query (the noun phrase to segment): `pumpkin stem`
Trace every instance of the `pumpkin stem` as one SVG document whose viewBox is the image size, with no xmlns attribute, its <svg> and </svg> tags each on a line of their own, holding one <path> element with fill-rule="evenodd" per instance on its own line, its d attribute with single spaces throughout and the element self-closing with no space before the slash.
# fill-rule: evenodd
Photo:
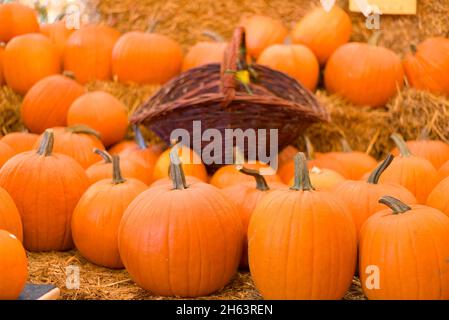
<svg viewBox="0 0 449 320">
<path fill-rule="evenodd" d="M 406 143 L 401 135 L 397 133 L 394 133 L 390 136 L 392 140 L 393 140 L 400 152 L 401 156 L 406 157 L 408 157 L 412 155 L 410 150 Z"/>
<path fill-rule="evenodd" d="M 353 151 L 348 142 L 345 138 L 341 138 L 340 142 L 341 142 L 342 149 L 344 153 L 348 153 L 353 152 Z"/>
<path fill-rule="evenodd" d="M 252 176 L 255 178 L 256 182 L 256 188 L 261 191 L 265 191 L 269 190 L 269 187 L 267 183 L 265 178 L 260 174 L 258 170 L 249 169 L 244 167 L 241 167 L 243 168 L 239 169 L 240 172 L 246 175 Z"/>
<path fill-rule="evenodd" d="M 393 210 L 393 214 L 401 214 L 411 210 L 411 207 L 410 207 L 396 198 L 389 196 L 383 196 L 383 197 L 379 199 L 379 203 L 381 203 L 387 206 L 391 209 Z"/>
<path fill-rule="evenodd" d="M 140 149 L 147 149 L 148 147 L 148 146 L 138 125 L 134 124 L 136 125 L 133 125 L 133 129 L 135 136 L 135 140 L 138 145 Z"/>
<path fill-rule="evenodd" d="M 379 31 L 375 31 L 369 39 L 368 42 L 369 45 L 376 46 L 378 45 L 378 42 L 381 35 L 381 31 L 377 30 Z"/>
<path fill-rule="evenodd" d="M 45 132 L 42 140 L 37 151 L 38 154 L 44 156 L 49 156 L 52 154 L 54 143 L 54 133 L 52 129 L 47 129 Z"/>
<path fill-rule="evenodd" d="M 419 135 L 418 140 L 429 140 L 430 135 L 430 131 L 429 127 L 424 127 L 426 128 L 423 128 Z"/>
<path fill-rule="evenodd" d="M 103 150 L 96 148 L 94 148 L 93 152 L 101 156 L 106 163 L 112 163 L 113 158 L 112 157 L 109 153 Z"/>
<path fill-rule="evenodd" d="M 72 80 L 76 80 L 75 77 L 75 75 L 73 71 L 65 70 L 64 70 L 62 74 L 64 76 Z"/>
<path fill-rule="evenodd" d="M 170 166 L 169 175 L 173 183 L 173 188 L 177 190 L 180 190 L 187 189 L 187 185 L 184 172 L 183 170 L 181 161 L 178 155 L 178 147 L 179 146 L 175 145 L 170 152 L 169 157 L 170 155 Z"/>
<path fill-rule="evenodd" d="M 112 155 L 113 173 L 113 184 L 120 184 L 126 182 L 126 179 L 123 178 L 120 167 L 120 159 L 118 155 L 114 155 L 113 157 Z"/>
<path fill-rule="evenodd" d="M 290 189 L 298 191 L 308 191 L 315 190 L 311 183 L 310 179 L 309 172 L 307 165 L 307 160 L 305 154 L 300 152 L 295 155 L 294 159 L 295 163 L 295 167 L 294 184 Z"/>
<path fill-rule="evenodd" d="M 385 160 L 376 167 L 370 175 L 367 181 L 369 183 L 374 184 L 378 184 L 380 177 L 382 174 L 389 166 L 393 160 L 395 158 L 394 157 L 391 153 L 389 154 L 388 154 Z"/>
<path fill-rule="evenodd" d="M 151 18 L 149 22 L 149 24 L 147 30 L 148 33 L 153 33 L 156 29 L 158 25 L 160 22 L 159 20 L 155 18 Z"/>
<path fill-rule="evenodd" d="M 308 160 L 312 160 L 315 159 L 315 156 L 313 144 L 311 143 L 310 138 L 306 135 L 302 136 L 304 137 L 305 144 L 307 157 Z"/>
<path fill-rule="evenodd" d="M 224 42 L 224 38 L 219 34 L 211 30 L 205 30 L 200 34 L 207 37 L 211 39 L 216 42 Z"/>
<path fill-rule="evenodd" d="M 410 49 L 413 54 L 415 54 L 417 51 L 417 46 L 416 45 L 412 43 L 411 45 L 410 43 Z"/>
<path fill-rule="evenodd" d="M 77 125 L 71 126 L 66 128 L 66 131 L 77 134 L 87 134 L 92 135 L 99 139 L 100 141 L 101 137 L 101 136 L 99 132 L 85 125 L 80 124 L 82 125 Z"/>
</svg>

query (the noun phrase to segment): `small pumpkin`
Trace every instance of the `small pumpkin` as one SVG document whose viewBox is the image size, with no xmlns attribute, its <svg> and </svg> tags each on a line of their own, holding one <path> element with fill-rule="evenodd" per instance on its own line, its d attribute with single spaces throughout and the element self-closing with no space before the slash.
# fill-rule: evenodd
<svg viewBox="0 0 449 320">
<path fill-rule="evenodd" d="M 0 141 L 0 168 L 11 158 L 15 155 L 15 151 L 7 144 Z"/>
<path fill-rule="evenodd" d="M 446 178 L 447 177 L 449 177 L 449 161 L 448 161 L 442 165 L 439 169 L 437 173 L 438 175 L 438 180 L 440 181 Z"/>
<path fill-rule="evenodd" d="M 395 143 L 400 152 L 400 156 L 396 157 L 389 167 L 383 173 L 379 181 L 382 183 L 390 182 L 391 183 L 397 183 L 405 187 L 412 192 L 420 204 L 424 204 L 429 194 L 437 184 L 438 180 L 438 175 L 436 170 L 430 161 L 412 154 L 401 135 L 397 134 L 393 134 L 391 137 Z"/>
<path fill-rule="evenodd" d="M 245 28 L 246 40 L 246 46 L 248 54 L 254 59 L 257 59 L 264 49 L 272 45 L 283 43 L 288 33 L 288 29 L 283 25 L 282 21 L 267 16 L 259 15 L 252 15 L 254 16 L 247 17 L 242 20 L 240 25 Z"/>
<path fill-rule="evenodd" d="M 262 51 L 257 60 L 257 64 L 265 65 L 273 69 L 284 72 L 298 81 L 311 91 L 315 91 L 319 77 L 320 69 L 318 61 L 313 52 L 307 47 L 305 45 L 297 44 L 290 45 L 286 44 L 275 44 Z"/>
<path fill-rule="evenodd" d="M 113 156 L 112 160 L 113 164 L 112 180 L 106 179 L 100 181 L 94 184 L 83 194 L 74 211 L 72 219 L 72 229 L 73 239 L 76 247 L 86 259 L 100 266 L 117 269 L 123 268 L 118 249 L 118 229 L 124 211 L 136 196 L 146 190 L 147 186 L 142 182 L 136 179 L 124 179 L 121 173 L 119 161 L 119 156 Z"/>
<path fill-rule="evenodd" d="M 289 145 L 283 149 L 278 155 L 278 167 L 280 167 L 291 160 L 299 151 L 296 147 L 292 145 Z"/>
<path fill-rule="evenodd" d="M 370 300 L 396 300 L 400 299 L 409 300 L 423 299 L 424 300 L 449 299 L 449 265 L 446 260 L 449 255 L 449 218 L 436 209 L 421 205 L 408 205 L 392 197 L 386 196 L 379 200 L 390 209 L 380 211 L 368 219 L 362 228 L 359 247 L 360 257 L 359 267 L 363 291 Z M 373 266 L 380 272 L 380 283 L 376 283 L 372 274 L 376 271 Z"/>
<path fill-rule="evenodd" d="M 69 108 L 74 101 L 85 93 L 85 89 L 75 81 L 62 75 L 53 75 L 44 78 L 31 87 L 25 96 L 21 108 L 21 118 L 25 125 L 31 132 L 40 134 L 49 128 L 61 126 L 66 126 L 67 122 L 67 116 Z"/>
<path fill-rule="evenodd" d="M 209 183 L 221 189 L 227 187 L 238 184 L 245 183 L 250 183 L 253 181 L 253 177 L 241 173 L 240 169 L 235 165 L 225 165 L 217 170 L 211 178 Z M 262 168 L 266 169 L 270 169 L 270 166 L 264 163 L 258 161 L 255 163 L 244 163 L 243 165 L 248 169 L 259 170 Z M 278 175 L 273 173 L 269 175 L 264 175 L 264 177 L 268 183 L 282 183 L 281 179 Z"/>
<path fill-rule="evenodd" d="M 407 55 L 403 61 L 404 70 L 408 80 L 412 87 L 422 90 L 426 90 L 438 94 L 449 94 L 449 78 L 447 70 L 449 69 L 449 39 L 442 37 L 433 37 L 425 40 L 416 47 L 412 47 L 412 52 Z"/>
<path fill-rule="evenodd" d="M 400 58 L 397 54 L 389 49 L 375 45 L 377 37 L 373 37 L 373 40 L 368 43 L 352 42 L 343 45 L 336 50 L 329 59 L 326 65 L 324 76 L 325 87 L 330 93 L 339 95 L 356 105 L 378 107 L 384 106 L 396 93 L 403 85 L 404 74 Z"/>
<path fill-rule="evenodd" d="M 348 42 L 351 36 L 352 30 L 352 25 L 350 17 L 343 9 L 335 4 L 330 11 L 326 11 L 322 7 L 318 7 L 312 11 L 308 13 L 296 24 L 291 33 L 293 43 L 303 44 L 310 48 L 317 57 L 320 64 L 324 65 L 331 55 L 341 46 Z"/>
<path fill-rule="evenodd" d="M 120 37 L 120 33 L 116 30 L 110 27 L 103 25 L 92 25 L 84 26 L 72 33 L 66 42 L 65 47 L 63 60 L 64 70 L 71 72 L 77 81 L 83 84 L 93 80 L 108 80 L 112 78 L 112 70 L 111 63 L 112 51 L 115 44 Z"/>
<path fill-rule="evenodd" d="M 195 297 L 207 295 L 225 286 L 235 274 L 240 260 L 243 240 L 243 232 L 237 208 L 216 188 L 203 182 L 187 185 L 176 145 L 170 154 L 172 184 L 153 187 L 142 193 L 131 203 L 124 213 L 119 230 L 119 252 L 126 269 L 139 286 L 155 294 L 165 296 Z"/>
<path fill-rule="evenodd" d="M 57 49 L 48 37 L 41 34 L 33 33 L 14 37 L 6 46 L 3 59 L 3 72 L 5 80 L 8 86 L 15 91 L 23 95 L 35 84 L 40 80 L 48 76 L 60 73 L 61 69 L 60 61 Z"/>
<path fill-rule="evenodd" d="M 39 135 L 26 132 L 13 132 L 3 136 L 0 140 L 0 142 L 4 143 L 8 145 L 13 149 L 15 154 L 21 153 L 27 151 L 29 151 L 33 149 L 35 143 L 39 137 Z"/>
<path fill-rule="evenodd" d="M 58 127 L 52 128 L 54 135 L 54 140 L 53 151 L 62 154 L 69 156 L 75 160 L 85 169 L 86 169 L 93 164 L 102 160 L 101 156 L 91 151 L 96 148 L 103 150 L 105 149 L 102 143 L 101 144 L 99 133 L 87 126 L 79 125 L 78 126 L 68 127 Z M 44 138 L 45 134 L 38 139 L 35 145 L 36 150 Z"/>
<path fill-rule="evenodd" d="M 112 155 L 118 155 L 123 151 L 129 149 L 134 149 L 139 147 L 137 143 L 133 140 L 124 140 L 115 144 L 108 149 L 108 153 Z"/>
<path fill-rule="evenodd" d="M 23 242 L 23 228 L 21 218 L 18 210 L 13 200 L 6 190 L 0 187 L 0 229 L 5 230 L 11 233 L 17 237 L 19 241 Z"/>
<path fill-rule="evenodd" d="M 203 32 L 203 35 L 210 37 L 214 41 L 202 41 L 197 43 L 189 49 L 186 55 L 183 60 L 182 67 L 183 72 L 193 68 L 198 67 L 205 64 L 214 63 L 221 63 L 223 59 L 225 50 L 227 46 L 227 44 L 222 37 L 217 34 L 213 32 Z"/>
<path fill-rule="evenodd" d="M 17 36 L 29 33 L 34 33 L 39 32 L 39 26 L 36 12 L 32 9 L 25 5 L 18 3 L 5 3 L 0 5 L 0 42 L 7 42 Z"/>
<path fill-rule="evenodd" d="M 313 167 L 309 171 L 310 180 L 312 184 L 316 190 L 330 191 L 337 185 L 342 182 L 346 180 L 342 175 L 337 172 L 330 169 Z M 290 185 L 294 183 L 294 178 L 293 176 L 290 182 Z"/>
<path fill-rule="evenodd" d="M 28 269 L 26 253 L 20 241 L 12 234 L 4 230 L 0 230 L 0 256 L 3 259 L 0 259 L 0 300 L 16 300 L 24 288 L 28 275 Z"/>
<path fill-rule="evenodd" d="M 70 36 L 75 30 L 67 27 L 66 21 L 62 20 L 58 21 L 52 23 L 40 24 L 40 32 L 48 37 L 53 42 L 56 47 L 62 62 L 64 54 L 65 47 L 67 40 Z"/>
<path fill-rule="evenodd" d="M 73 102 L 68 111 L 67 118 L 67 126 L 73 126 L 83 124 L 88 126 L 95 130 L 100 134 L 103 144 L 107 147 L 122 140 L 127 132 L 128 126 L 128 121 L 127 110 L 124 104 L 107 92 L 99 91 L 87 93 L 79 97 Z"/>
<path fill-rule="evenodd" d="M 53 153 L 54 136 L 52 130 L 47 130 L 45 136 L 37 151 L 24 152 L 15 156 L 0 169 L 0 184 L 11 196 L 16 204 L 22 219 L 24 235 L 24 247 L 30 251 L 64 251 L 73 247 L 70 224 L 73 211 L 78 201 L 89 185 L 87 177 L 82 167 L 73 159 L 65 155 Z"/>
<path fill-rule="evenodd" d="M 449 191 L 449 178 L 445 178 L 437 184 L 428 197 L 426 203 L 429 206 L 439 210 L 448 216 L 449 216 L 449 201 L 448 197 Z"/>
<path fill-rule="evenodd" d="M 351 285 L 356 265 L 356 233 L 353 221 L 343 202 L 329 192 L 314 190 L 310 182 L 306 159 L 304 153 L 299 153 L 295 158 L 296 164 L 295 183 L 289 190 L 274 190 L 266 195 L 257 206 L 253 212 L 248 230 L 249 262 L 251 274 L 257 288 L 265 299 L 341 299 Z"/>
</svg>

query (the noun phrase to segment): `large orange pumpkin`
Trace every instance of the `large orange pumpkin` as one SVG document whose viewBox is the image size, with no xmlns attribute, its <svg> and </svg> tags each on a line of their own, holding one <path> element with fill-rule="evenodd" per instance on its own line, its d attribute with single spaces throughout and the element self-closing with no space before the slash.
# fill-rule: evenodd
<svg viewBox="0 0 449 320">
<path fill-rule="evenodd" d="M 3 67 L 3 60 L 4 52 L 5 48 L 3 43 L 0 43 L 0 86 L 2 86 L 3 85 L 5 81 L 4 82 Z"/>
<path fill-rule="evenodd" d="M 12 234 L 4 230 L 0 230 L 0 257 L 2 257 L 0 260 L 0 300 L 13 300 L 17 299 L 25 286 L 28 274 L 27 258 L 26 253 L 20 241 Z"/>
<path fill-rule="evenodd" d="M 237 209 L 218 189 L 208 184 L 200 182 L 187 186 L 176 148 L 170 153 L 172 185 L 164 185 L 150 188 L 138 196 L 129 206 L 123 216 L 119 232 L 119 252 L 126 269 L 137 284 L 157 295 L 170 296 L 195 297 L 207 295 L 225 286 L 235 274 L 240 260 L 243 240 L 243 233 L 240 219 Z"/>
<path fill-rule="evenodd" d="M 0 168 L 11 158 L 15 155 L 15 152 L 13 148 L 12 148 L 7 144 L 0 141 Z"/>
<path fill-rule="evenodd" d="M 400 152 L 400 156 L 396 157 L 389 167 L 384 172 L 380 179 L 381 184 L 387 182 L 400 184 L 412 192 L 420 204 L 424 204 L 429 194 L 438 182 L 438 176 L 437 171 L 434 167 L 431 162 L 423 158 L 413 155 L 410 151 L 407 145 L 400 134 L 393 134 L 392 138 Z"/>
<path fill-rule="evenodd" d="M 101 143 L 99 134 L 95 131 L 87 126 L 79 125 L 80 126 L 66 127 L 58 127 L 52 128 L 54 135 L 54 142 L 53 151 L 62 154 L 69 156 L 75 160 L 85 169 L 86 169 L 93 164 L 99 162 L 102 158 L 97 154 L 91 151 L 96 148 L 103 150 L 105 149 L 102 143 Z M 42 135 L 35 144 L 35 148 L 37 149 L 45 135 Z"/>
<path fill-rule="evenodd" d="M 269 47 L 262 51 L 257 60 L 258 65 L 259 64 L 265 65 L 273 69 L 281 71 L 293 77 L 311 91 L 315 90 L 318 82 L 320 70 L 319 64 L 313 52 L 306 46 L 298 44 L 294 45 L 281 44 L 277 44 Z"/>
<path fill-rule="evenodd" d="M 332 191 L 336 196 L 345 202 L 352 216 L 356 226 L 357 233 L 359 233 L 363 224 L 370 216 L 384 208 L 378 201 L 383 195 L 391 195 L 406 203 L 413 204 L 417 203 L 416 199 L 410 191 L 401 185 L 393 183 L 387 183 L 379 184 L 379 180 L 382 174 L 388 167 L 395 157 L 390 154 L 370 175 L 367 181 L 357 180 L 347 180 L 335 186 L 335 187 Z"/>
<path fill-rule="evenodd" d="M 449 68 L 449 39 L 442 37 L 435 37 L 427 39 L 416 47 L 412 49 L 412 53 L 407 55 L 403 62 L 404 69 L 409 83 L 414 87 L 418 89 L 425 90 L 439 94 L 449 94 L 449 76 L 447 71 Z"/>
<path fill-rule="evenodd" d="M 136 83 L 141 84 L 163 84 L 178 74 L 181 69 L 183 56 L 181 47 L 178 43 L 166 36 L 151 32 L 149 33 L 133 31 L 122 35 L 114 47 L 112 55 L 112 67 L 113 73 L 119 81 Z"/>
<path fill-rule="evenodd" d="M 67 116 L 67 125 L 72 126 L 82 124 L 89 126 L 100 133 L 101 139 L 104 145 L 107 147 L 122 140 L 127 132 L 128 126 L 128 121 L 127 110 L 124 104 L 110 94 L 102 91 L 97 91 L 84 94 L 75 100 L 69 108 Z"/>
<path fill-rule="evenodd" d="M 241 23 L 245 30 L 246 36 L 246 46 L 248 53 L 252 58 L 257 59 L 264 49 L 272 45 L 283 43 L 288 33 L 288 31 L 281 21 L 267 16 L 257 15 L 253 15 L 242 20 Z"/>
<path fill-rule="evenodd" d="M 329 58 L 334 52 L 338 48 L 349 41 L 352 31 L 352 24 L 349 15 L 342 9 L 335 5 L 329 12 L 320 7 L 315 9 L 306 15 L 296 24 L 291 33 L 292 41 L 295 43 L 303 44 L 310 48 L 315 54 L 320 64 L 324 65 Z"/>
<path fill-rule="evenodd" d="M 211 184 L 219 188 L 223 188 L 231 186 L 237 184 L 246 183 L 250 183 L 254 180 L 251 176 L 243 174 L 240 171 L 235 165 L 225 165 L 217 170 L 211 178 L 210 181 Z M 254 163 L 244 163 L 244 166 L 248 169 L 259 170 L 263 168 L 267 169 L 271 168 L 268 165 L 261 162 Z M 276 174 L 269 175 L 264 175 L 264 177 L 268 183 L 272 183 L 276 182 L 281 183 L 282 181 L 280 177 Z"/>
<path fill-rule="evenodd" d="M 98 265 L 110 268 L 123 268 L 118 249 L 118 229 L 124 211 L 136 196 L 146 190 L 147 186 L 141 181 L 134 179 L 124 179 L 121 173 L 118 156 L 113 156 L 113 165 L 112 180 L 106 179 L 100 181 L 94 184 L 83 194 L 74 211 L 72 219 L 72 234 L 75 245 L 82 255 L 90 261 Z"/>
<path fill-rule="evenodd" d="M 108 80 L 112 78 L 111 58 L 113 48 L 116 42 L 120 38 L 120 33 L 116 30 L 107 26 L 101 25 L 87 25 L 72 33 L 66 42 L 64 53 L 64 69 L 72 73 L 77 81 L 83 84 L 93 80 Z"/>
<path fill-rule="evenodd" d="M 368 43 L 351 42 L 339 47 L 332 55 L 327 62 L 324 77 L 326 89 L 331 93 L 335 93 L 345 98 L 352 103 L 358 105 L 366 105 L 374 107 L 379 107 L 385 105 L 391 97 L 395 95 L 398 89 L 402 88 L 403 84 L 403 70 L 399 56 L 391 50 Z"/>
<path fill-rule="evenodd" d="M 420 205 L 408 205 L 394 198 L 386 196 L 381 198 L 381 202 L 391 208 L 379 212 L 369 218 L 362 228 L 359 247 L 360 257 L 359 267 L 363 291 L 368 298 L 374 300 L 396 300 L 400 299 L 413 300 L 421 299 L 426 300 L 449 299 L 449 265 L 447 261 L 449 254 L 449 218 L 436 209 Z"/>
<path fill-rule="evenodd" d="M 185 71 L 205 64 L 214 63 L 221 63 L 224 57 L 224 53 L 227 45 L 220 36 L 212 32 L 206 32 L 202 33 L 212 38 L 215 41 L 202 41 L 197 43 L 190 48 L 183 60 L 182 71 Z"/>
<path fill-rule="evenodd" d="M 33 148 L 35 143 L 39 137 L 39 135 L 26 132 L 13 132 L 6 135 L 0 139 L 1 142 L 7 144 L 13 149 L 15 154 L 21 153 L 22 152 L 29 151 Z"/>
<path fill-rule="evenodd" d="M 32 33 L 15 37 L 6 46 L 3 59 L 3 71 L 5 80 L 8 86 L 20 94 L 24 94 L 35 84 L 40 80 L 51 75 L 60 73 L 61 67 L 58 52 L 56 48 L 49 38 L 41 34 L 36 34 Z"/>
<path fill-rule="evenodd" d="M 23 240 L 23 228 L 21 218 L 18 210 L 13 200 L 6 190 L 0 187 L 0 229 L 6 230 L 11 233 L 15 235 L 22 243 Z"/>
<path fill-rule="evenodd" d="M 74 160 L 68 156 L 51 152 L 54 139 L 52 130 L 48 130 L 38 150 L 26 152 L 17 155 L 9 161 L 0 170 L 0 185 L 10 194 L 17 206 L 22 219 L 24 234 L 24 245 L 27 250 L 34 251 L 66 250 L 72 248 L 73 244 L 71 236 L 70 222 L 73 211 L 79 199 L 89 185 L 87 177 L 82 167 Z"/>
<path fill-rule="evenodd" d="M 297 167 L 294 185 L 288 190 L 274 190 L 265 196 L 257 206 L 253 212 L 248 232 L 249 256 L 250 271 L 256 286 L 265 299 L 341 299 L 351 284 L 356 264 L 356 233 L 353 221 L 343 202 L 330 193 L 323 191 L 314 191 L 313 187 L 310 182 L 306 160 L 304 154 L 300 153 L 295 157 Z"/>
<path fill-rule="evenodd" d="M 17 36 L 29 33 L 34 33 L 39 32 L 39 26 L 36 12 L 32 9 L 22 4 L 18 3 L 6 3 L 0 5 L 0 42 L 8 42 L 13 38 Z"/>
<path fill-rule="evenodd" d="M 70 36 L 75 30 L 67 27 L 66 22 L 62 20 L 63 21 L 58 21 L 53 23 L 41 24 L 40 27 L 40 32 L 50 38 L 56 47 L 61 58 L 61 64 L 64 53 L 65 47 L 67 40 Z"/>
<path fill-rule="evenodd" d="M 85 89 L 75 81 L 62 75 L 52 75 L 41 80 L 34 85 L 27 93 L 24 98 L 21 109 L 21 118 L 25 125 L 31 132 L 38 133 L 43 133 L 46 129 L 59 126 L 66 126 L 67 122 L 67 113 L 72 103 L 79 97 L 85 93 Z"/>
</svg>

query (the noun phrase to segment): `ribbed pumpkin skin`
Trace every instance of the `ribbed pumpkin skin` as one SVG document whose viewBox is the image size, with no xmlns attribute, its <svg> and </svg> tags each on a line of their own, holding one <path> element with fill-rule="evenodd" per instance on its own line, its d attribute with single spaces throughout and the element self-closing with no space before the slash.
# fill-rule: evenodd
<svg viewBox="0 0 449 320">
<path fill-rule="evenodd" d="M 73 247 L 70 224 L 73 211 L 78 201 L 88 186 L 88 180 L 84 171 L 80 165 L 70 157 L 56 153 L 49 156 L 42 156 L 33 151 L 17 154 L 0 169 L 0 185 L 10 194 L 17 206 L 22 219 L 24 234 L 24 247 L 30 251 L 49 251 L 53 250 L 62 251 Z"/>
<path fill-rule="evenodd" d="M 444 299 L 449 299 L 449 265 L 447 261 L 449 254 L 449 218 L 437 210 L 419 205 L 411 205 L 412 210 L 401 214 L 394 215 L 390 209 L 379 212 L 369 218 L 362 228 L 359 246 L 360 258 L 359 268 L 363 290 L 368 299 L 376 300 L 403 299 L 423 299 L 427 300 Z M 364 270 L 371 265 L 378 266 L 380 273 L 380 289 L 370 289 L 366 287 L 367 274 Z"/>
<path fill-rule="evenodd" d="M 121 153 L 123 151 L 129 148 L 131 149 L 140 147 L 139 146 L 135 141 L 131 140 L 124 140 L 115 144 L 107 150 L 110 155 L 117 155 Z"/>
<path fill-rule="evenodd" d="M 257 61 L 258 64 L 265 65 L 273 69 L 281 71 L 293 77 L 311 91 L 315 91 L 319 77 L 319 64 L 313 52 L 307 47 L 303 45 L 288 45 L 278 44 L 266 48 L 260 55 Z"/>
<path fill-rule="evenodd" d="M 325 153 L 320 157 L 321 161 L 335 162 L 340 164 L 344 169 L 346 173 L 345 177 L 348 179 L 359 180 L 363 175 L 372 170 L 377 166 L 377 162 L 374 158 L 370 156 L 365 153 L 358 151 L 352 151 L 350 152 L 333 152 Z"/>
<path fill-rule="evenodd" d="M 92 80 L 108 80 L 112 78 L 111 57 L 113 48 L 120 35 L 118 31 L 109 27 L 101 25 L 88 25 L 72 33 L 66 42 L 64 54 L 64 70 L 72 72 L 79 83 L 84 84 Z"/>
<path fill-rule="evenodd" d="M 105 150 L 104 146 L 98 138 L 90 134 L 70 132 L 68 128 L 62 127 L 53 127 L 54 137 L 54 145 L 53 150 L 54 152 L 66 155 L 74 159 L 85 169 L 102 160 L 102 158 L 97 154 L 92 151 L 95 149 Z M 34 148 L 37 149 L 42 140 L 43 136 L 41 136 L 35 144 Z"/>
<path fill-rule="evenodd" d="M 411 140 L 406 142 L 408 147 L 413 155 L 424 158 L 428 160 L 433 164 L 436 169 L 439 169 L 445 162 L 449 161 L 449 145 L 444 142 L 436 140 Z M 400 153 L 396 147 L 392 152 L 394 155 L 398 155 Z"/>
<path fill-rule="evenodd" d="M 303 44 L 310 48 L 315 54 L 320 64 L 324 65 L 328 59 L 336 49 L 349 41 L 352 31 L 352 24 L 349 15 L 342 9 L 335 5 L 330 12 L 326 12 L 323 8 L 317 8 L 309 13 L 300 20 L 292 30 L 291 35 L 293 43 Z"/>
<path fill-rule="evenodd" d="M 15 155 L 15 151 L 8 145 L 7 144 L 0 141 L 0 168 L 11 158 Z"/>
<path fill-rule="evenodd" d="M 120 221 L 125 210 L 135 197 L 148 188 L 142 181 L 134 179 L 129 179 L 123 183 L 115 184 L 109 179 L 105 179 L 98 182 L 93 185 L 83 194 L 74 211 L 72 219 L 72 233 L 74 242 L 76 247 L 86 259 L 98 265 L 110 268 L 123 268 L 118 249 L 118 232 Z"/>
<path fill-rule="evenodd" d="M 173 190 L 173 186 L 163 186 L 151 188 L 138 196 L 130 205 L 123 216 L 119 232 L 119 250 L 123 262 L 134 281 L 140 286 L 156 294 L 166 296 L 196 297 L 210 294 L 225 286 L 235 274 L 240 260 L 243 237 L 241 222 L 237 210 L 219 190 L 205 183 L 195 183 L 183 190 Z"/>
<path fill-rule="evenodd" d="M 35 143 L 39 137 L 39 135 L 26 132 L 13 132 L 6 135 L 0 139 L 0 142 L 7 144 L 14 150 L 15 154 L 21 153 L 22 152 L 29 151 L 33 149 Z"/>
<path fill-rule="evenodd" d="M 241 173 L 236 169 L 235 165 L 226 165 L 217 170 L 214 174 L 210 180 L 210 184 L 211 184 L 218 188 L 223 188 L 238 184 L 245 183 L 250 183 L 254 181 L 254 178 L 250 176 Z M 276 174 L 271 175 L 263 175 L 268 184 L 275 183 L 282 183 L 281 178 Z M 255 164 L 249 164 L 245 163 L 244 167 L 248 169 L 253 169 L 257 170 L 261 168 L 268 168 L 268 165 L 263 164 L 259 162 Z"/>
<path fill-rule="evenodd" d="M 49 38 L 41 34 L 34 33 L 19 36 L 12 39 L 7 45 L 5 49 L 3 61 L 3 67 L 4 77 L 7 85 L 17 92 L 23 95 L 35 84 L 40 80 L 48 76 L 60 73 L 61 69 L 59 56 L 56 48 Z"/>
<path fill-rule="evenodd" d="M 346 180 L 342 175 L 335 171 L 330 169 L 313 167 L 309 170 L 309 174 L 310 178 L 312 184 L 316 190 L 330 191 L 337 185 L 342 182 Z M 292 185 L 294 182 L 294 178 L 293 176 L 288 185 Z"/>
<path fill-rule="evenodd" d="M 449 68 L 449 38 L 435 37 L 424 40 L 425 41 L 418 45 L 416 53 L 407 55 L 403 62 L 405 73 L 410 84 L 417 89 L 426 90 L 439 94 L 449 94 L 449 76 L 447 71 Z"/>
<path fill-rule="evenodd" d="M 182 71 L 186 71 L 192 68 L 201 66 L 205 64 L 214 63 L 221 63 L 224 58 L 224 54 L 227 44 L 223 42 L 212 42 L 202 41 L 204 42 L 199 42 L 190 48 L 183 60 Z"/>
<path fill-rule="evenodd" d="M 153 181 L 151 178 L 151 174 L 148 174 L 145 166 L 138 162 L 129 160 L 122 156 L 120 163 L 122 173 L 124 178 L 134 178 L 141 181 L 147 185 L 148 185 Z M 86 173 L 88 177 L 90 184 L 93 184 L 101 180 L 106 179 L 112 179 L 112 164 L 104 161 L 99 161 L 86 169 Z"/>
<path fill-rule="evenodd" d="M 263 198 L 252 214 L 248 233 L 250 270 L 256 286 L 265 299 L 341 299 L 351 284 L 356 264 L 356 231 L 350 214 L 340 201 L 331 194 L 323 191 L 275 190 Z"/>
<path fill-rule="evenodd" d="M 0 42 L 7 42 L 14 37 L 25 34 L 39 32 L 39 26 L 36 12 L 32 9 L 22 4 L 16 3 L 7 3 L 0 5 Z"/>
<path fill-rule="evenodd" d="M 65 45 L 67 40 L 74 31 L 74 29 L 70 29 L 66 27 L 66 21 L 59 21 L 54 23 L 44 24 L 40 24 L 40 32 L 50 38 L 55 45 L 57 49 L 61 59 L 61 64 L 64 53 Z"/>
<path fill-rule="evenodd" d="M 141 84 L 163 84 L 178 74 L 181 69 L 183 56 L 181 46 L 173 40 L 165 36 L 154 33 L 134 32 L 125 33 L 117 42 L 112 53 L 112 66 L 113 74 L 117 76 L 118 80 L 122 82 L 129 82 Z"/>
<path fill-rule="evenodd" d="M 449 178 L 445 178 L 436 185 L 436 186 L 429 195 L 427 199 L 426 205 L 439 210 L 448 216 L 449 216 L 449 200 L 448 196 L 449 192 Z"/>
<path fill-rule="evenodd" d="M 394 96 L 398 89 L 402 88 L 403 84 L 403 70 L 400 58 L 397 54 L 388 49 L 364 43 L 351 42 L 339 47 L 332 55 L 327 62 L 324 76 L 326 89 L 331 93 L 337 94 L 345 98 L 353 104 L 364 106 L 380 107 L 386 104 L 390 98 Z"/>
<path fill-rule="evenodd" d="M 21 116 L 25 125 L 31 132 L 40 134 L 49 128 L 60 126 L 66 126 L 67 122 L 67 113 L 72 103 L 79 97 L 85 93 L 85 89 L 75 81 L 64 76 L 60 75 L 52 75 L 41 80 L 34 85 L 27 93 L 24 98 L 21 109 Z"/>
<path fill-rule="evenodd" d="M 17 299 L 25 286 L 25 281 L 26 283 L 28 273 L 26 253 L 20 241 L 11 234 L 4 230 L 0 230 L 0 300 L 13 300 Z"/>
<path fill-rule="evenodd" d="M 442 165 L 438 171 L 438 180 L 440 181 L 446 178 L 447 177 L 449 177 L 449 161 L 448 161 Z"/>
<path fill-rule="evenodd" d="M 16 205 L 11 197 L 6 190 L 0 187 L 0 229 L 6 230 L 11 233 L 17 237 L 19 241 L 23 242 L 23 229 L 20 215 Z"/>
</svg>

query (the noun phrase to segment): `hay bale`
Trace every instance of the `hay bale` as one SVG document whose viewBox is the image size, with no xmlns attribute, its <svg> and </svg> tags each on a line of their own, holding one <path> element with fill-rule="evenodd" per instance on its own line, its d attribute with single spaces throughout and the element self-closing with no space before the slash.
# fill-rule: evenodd
<svg viewBox="0 0 449 320">
<path fill-rule="evenodd" d="M 10 132 L 16 131 L 20 131 L 24 129 L 23 125 L 20 119 L 20 108 L 22 97 L 14 92 L 9 87 L 5 86 L 0 86 L 0 136 L 4 135 Z"/>
</svg>

